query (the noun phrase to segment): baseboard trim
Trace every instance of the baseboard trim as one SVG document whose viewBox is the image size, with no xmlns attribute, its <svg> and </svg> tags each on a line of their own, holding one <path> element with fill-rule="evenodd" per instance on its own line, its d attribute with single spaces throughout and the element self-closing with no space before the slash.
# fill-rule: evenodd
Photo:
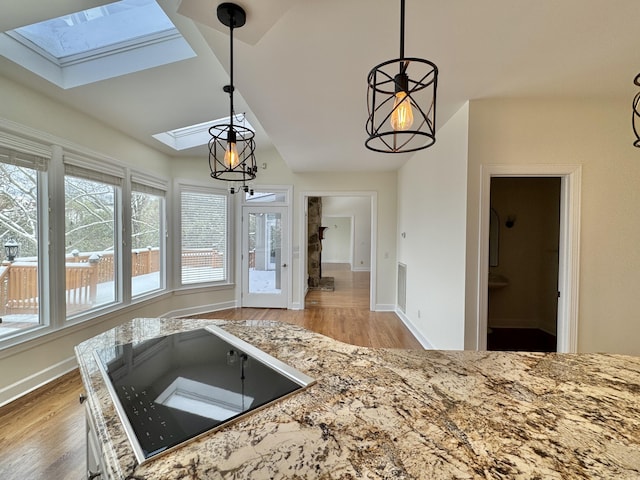
<svg viewBox="0 0 640 480">
<path fill-rule="evenodd" d="M 37 389 L 77 368 L 77 362 L 74 355 L 60 362 L 45 369 L 35 373 L 12 384 L 0 389 L 0 407 L 5 405 Z"/>
<path fill-rule="evenodd" d="M 400 310 L 396 307 L 395 312 L 400 319 L 406 327 L 412 334 L 425 350 L 434 350 L 434 348 L 428 340 L 416 327 L 406 315 Z"/>
<path fill-rule="evenodd" d="M 198 306 L 175 310 L 167 312 L 159 317 L 163 318 L 186 317 L 186 316 L 199 315 L 205 313 L 213 312 L 226 309 L 237 308 L 238 306 L 236 301 L 229 301 L 227 302 L 223 302 L 212 304 Z"/>
<path fill-rule="evenodd" d="M 350 269 L 354 272 L 369 272 L 370 270 L 370 268 L 368 267 L 361 267 L 355 266 Z"/>
<path fill-rule="evenodd" d="M 394 304 L 376 304 L 375 307 L 375 311 L 384 312 L 395 312 L 396 308 Z"/>
</svg>

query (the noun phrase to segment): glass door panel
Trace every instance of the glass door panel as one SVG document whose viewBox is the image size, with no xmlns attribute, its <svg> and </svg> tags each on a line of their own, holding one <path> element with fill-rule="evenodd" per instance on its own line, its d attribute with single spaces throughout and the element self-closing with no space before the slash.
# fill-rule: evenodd
<svg viewBox="0 0 640 480">
<path fill-rule="evenodd" d="M 288 273 L 287 262 L 288 250 L 287 243 L 286 207 L 243 207 L 243 288 L 242 305 L 254 307 L 287 308 L 287 297 Z"/>
</svg>

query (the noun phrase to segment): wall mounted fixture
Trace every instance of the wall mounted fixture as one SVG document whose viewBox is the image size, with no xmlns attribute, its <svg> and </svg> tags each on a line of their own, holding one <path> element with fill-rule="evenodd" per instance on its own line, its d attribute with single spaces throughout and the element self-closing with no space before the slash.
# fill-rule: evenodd
<svg viewBox="0 0 640 480">
<path fill-rule="evenodd" d="M 229 27 L 230 33 L 230 85 L 226 85 L 223 89 L 230 96 L 230 108 L 229 123 L 214 125 L 209 130 L 211 137 L 209 144 L 209 164 L 212 178 L 233 182 L 238 182 L 239 187 L 231 186 L 228 191 L 233 194 L 237 191 L 252 192 L 247 183 L 256 177 L 257 169 L 255 157 L 255 144 L 253 131 L 241 125 L 234 124 L 235 116 L 233 98 L 234 89 L 233 50 L 233 30 L 243 26 L 246 22 L 246 13 L 241 7 L 233 3 L 221 3 L 217 9 L 217 17 L 222 24 Z"/>
<path fill-rule="evenodd" d="M 505 225 L 507 228 L 511 228 L 515 225 L 516 221 L 516 216 L 514 215 L 508 215 L 506 221 L 505 220 Z"/>
<path fill-rule="evenodd" d="M 375 66 L 368 74 L 368 117 L 366 128 L 368 135 L 365 145 L 370 150 L 386 153 L 400 153 L 416 151 L 429 147 L 435 142 L 436 93 L 438 69 L 435 64 L 427 60 L 416 58 L 406 58 L 404 52 L 405 8 L 405 0 L 401 0 L 400 45 L 400 58 L 387 61 Z"/>
<path fill-rule="evenodd" d="M 634 142 L 634 146 L 640 148 L 640 92 L 638 92 L 635 96 L 633 100 L 633 104 L 632 125 L 634 133 L 636 138 Z M 634 78 L 634 84 L 640 88 L 640 73 Z"/>
</svg>

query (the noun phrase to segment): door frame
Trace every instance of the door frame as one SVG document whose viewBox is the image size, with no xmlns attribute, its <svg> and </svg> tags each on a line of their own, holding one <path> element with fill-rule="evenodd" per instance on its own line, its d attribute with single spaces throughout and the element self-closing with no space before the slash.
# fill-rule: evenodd
<svg viewBox="0 0 640 480">
<path fill-rule="evenodd" d="M 308 197 L 370 197 L 371 226 L 370 253 L 370 311 L 376 311 L 377 259 L 377 192 L 373 191 L 302 191 L 300 194 L 300 200 L 299 209 L 300 213 L 299 226 L 299 272 L 298 276 L 299 282 L 300 305 L 303 310 L 305 307 L 305 298 L 308 290 L 307 279 L 307 252 L 308 234 L 307 229 Z"/>
<path fill-rule="evenodd" d="M 237 208 L 236 218 L 237 220 L 234 230 L 236 232 L 234 244 L 237 252 L 240 252 L 235 263 L 235 279 L 237 279 L 235 291 L 235 300 L 236 306 L 242 306 L 243 262 L 241 258 L 243 247 L 243 227 L 242 223 L 243 207 L 248 206 L 286 207 L 287 211 L 286 218 L 288 225 L 288 233 L 287 237 L 288 245 L 288 251 L 281 261 L 286 261 L 288 266 L 283 273 L 287 279 L 287 309 L 293 309 L 293 270 L 292 266 L 293 258 L 293 232 L 294 228 L 293 217 L 293 185 L 275 185 L 268 184 L 253 186 L 255 192 L 272 192 L 284 195 L 285 201 L 275 201 L 261 202 L 254 200 L 247 201 L 244 193 L 239 192 L 239 198 L 236 204 Z"/>
<path fill-rule="evenodd" d="M 576 353 L 578 346 L 578 314 L 580 233 L 581 165 L 548 165 L 482 165 L 481 170 L 481 179 L 479 229 L 479 272 L 477 297 L 478 301 L 477 337 L 476 342 L 477 350 L 487 350 L 488 305 L 489 245 L 490 189 L 492 177 L 557 177 L 561 178 L 558 289 L 560 295 L 558 302 L 557 341 L 557 352 Z"/>
</svg>

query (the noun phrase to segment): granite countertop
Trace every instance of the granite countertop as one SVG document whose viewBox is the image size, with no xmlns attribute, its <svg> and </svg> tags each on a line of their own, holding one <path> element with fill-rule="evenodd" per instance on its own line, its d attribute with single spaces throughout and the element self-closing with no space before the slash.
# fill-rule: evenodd
<svg viewBox="0 0 640 480">
<path fill-rule="evenodd" d="M 295 478 L 344 479 L 427 479 L 568 479 L 577 478 L 640 479 L 640 357 L 604 354 L 561 354 L 371 349 L 349 345 L 289 324 L 256 321 L 240 322 L 179 319 L 136 319 L 78 345 L 76 352 L 91 411 L 110 475 L 118 479 L 291 479 Z M 144 464 L 138 465 L 93 357 L 92 350 L 202 327 L 215 324 L 316 379 L 316 385 Z"/>
</svg>

